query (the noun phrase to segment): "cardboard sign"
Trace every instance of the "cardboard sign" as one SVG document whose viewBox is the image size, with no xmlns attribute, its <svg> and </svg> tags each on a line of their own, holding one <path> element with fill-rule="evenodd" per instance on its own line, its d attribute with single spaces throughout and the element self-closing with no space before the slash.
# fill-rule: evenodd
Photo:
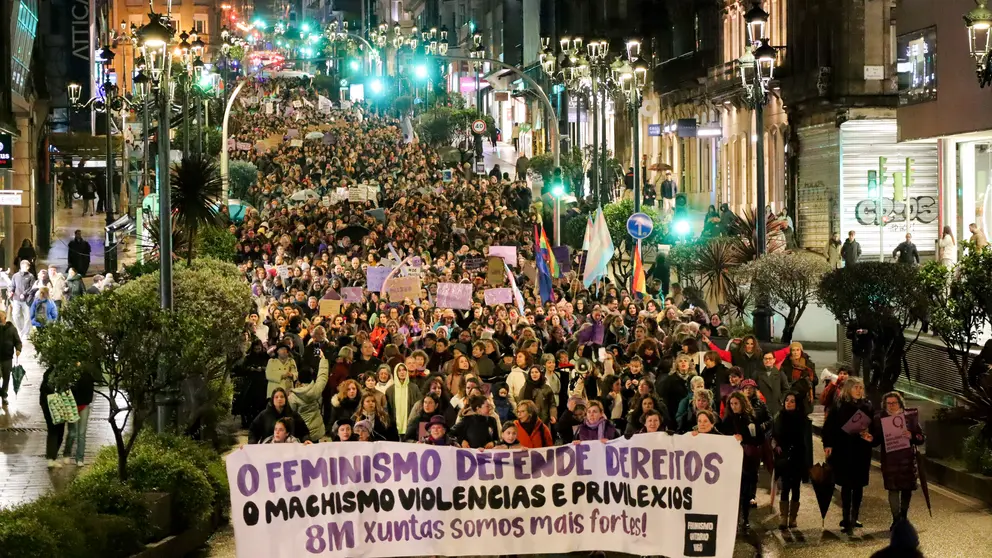
<svg viewBox="0 0 992 558">
<path fill-rule="evenodd" d="M 405 298 L 416 299 L 420 297 L 421 282 L 419 277 L 411 276 L 406 277 L 394 277 L 390 279 L 386 285 L 387 292 L 391 301 L 396 302 L 400 302 Z"/>
<path fill-rule="evenodd" d="M 289 266 L 284 264 L 277 266 L 277 273 L 279 277 L 285 280 L 289 278 Z"/>
<path fill-rule="evenodd" d="M 302 108 L 303 104 L 300 100 L 296 100 L 292 102 L 292 106 L 295 108 Z"/>
<path fill-rule="evenodd" d="M 490 306 L 502 304 L 513 304 L 513 296 L 512 289 L 508 288 L 494 288 L 484 290 L 484 300 L 486 304 Z"/>
<path fill-rule="evenodd" d="M 843 431 L 849 434 L 857 435 L 870 427 L 872 419 L 862 411 L 858 410 L 842 428 Z"/>
<path fill-rule="evenodd" d="M 272 102 L 266 102 L 265 105 L 265 114 L 268 115 L 272 115 L 274 111 L 274 106 Z"/>
<path fill-rule="evenodd" d="M 341 300 L 321 299 L 319 302 L 319 312 L 321 316 L 328 317 L 339 315 L 340 313 L 342 302 Z"/>
<path fill-rule="evenodd" d="M 534 284 L 538 283 L 537 282 L 537 270 L 536 263 L 528 261 L 524 261 L 521 265 L 522 271 L 525 276 Z"/>
<path fill-rule="evenodd" d="M 371 266 L 367 268 L 366 273 L 367 287 L 369 291 L 377 292 L 381 291 L 384 282 L 393 269 L 383 266 Z"/>
<path fill-rule="evenodd" d="M 467 283 L 438 283 L 437 288 L 437 302 L 436 306 L 440 308 L 464 310 L 469 310 L 472 306 L 472 295 L 473 289 L 471 284 Z"/>
<path fill-rule="evenodd" d="M 343 287 L 341 290 L 342 301 L 346 303 L 361 303 L 364 298 L 363 289 L 360 287 Z"/>
<path fill-rule="evenodd" d="M 506 282 L 506 269 L 503 259 L 497 256 L 492 256 L 488 258 L 487 269 L 487 274 L 486 281 L 488 285 L 495 287 L 502 287 Z"/>
<path fill-rule="evenodd" d="M 252 144 L 248 142 L 237 142 L 236 147 L 237 150 L 246 151 L 250 150 L 252 148 Z"/>
<path fill-rule="evenodd" d="M 297 129 L 288 129 L 286 135 L 286 137 L 291 138 L 295 138 L 299 136 L 299 130 Z"/>
<path fill-rule="evenodd" d="M 303 145 L 303 140 L 299 139 L 295 139 L 291 140 L 290 145 L 292 147 L 302 147 Z"/>
<path fill-rule="evenodd" d="M 517 250 L 516 246 L 489 246 L 489 256 L 498 256 L 503 258 L 506 262 L 506 264 L 512 267 L 517 265 Z"/>
</svg>

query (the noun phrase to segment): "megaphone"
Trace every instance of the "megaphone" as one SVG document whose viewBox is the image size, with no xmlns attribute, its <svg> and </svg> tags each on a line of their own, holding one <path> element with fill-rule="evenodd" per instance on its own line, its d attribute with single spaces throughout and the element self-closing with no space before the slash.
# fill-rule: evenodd
<svg viewBox="0 0 992 558">
<path fill-rule="evenodd" d="M 824 368 L 820 375 L 820 381 L 822 385 L 826 385 L 831 383 L 835 381 L 838 377 L 838 375 L 828 368 Z"/>
</svg>

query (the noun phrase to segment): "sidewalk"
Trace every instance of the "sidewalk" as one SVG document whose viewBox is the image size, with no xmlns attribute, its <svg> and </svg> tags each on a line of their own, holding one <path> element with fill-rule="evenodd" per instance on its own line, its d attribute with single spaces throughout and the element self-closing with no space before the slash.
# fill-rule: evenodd
<svg viewBox="0 0 992 558">
<path fill-rule="evenodd" d="M 81 230 L 83 237 L 91 247 L 91 262 L 86 276 L 91 276 L 104 273 L 104 229 L 106 222 L 105 214 L 98 213 L 92 216 L 81 217 L 82 202 L 77 200 L 72 209 L 59 208 L 56 217 L 56 226 L 49 253 L 39 259 L 45 266 L 54 265 L 61 273 L 66 273 L 68 266 L 68 244 L 73 238 L 76 230 Z M 118 248 L 118 268 L 135 263 L 134 237 L 129 237 L 126 243 L 122 243 Z"/>
<path fill-rule="evenodd" d="M 47 429 L 40 403 L 40 386 L 44 370 L 36 359 L 33 347 L 26 341 L 19 363 L 25 368 L 26 374 L 18 394 L 14 396 L 11 385 L 8 407 L 0 408 L 0 508 L 13 506 L 34 500 L 54 488 L 60 489 L 67 485 L 79 471 L 75 465 L 66 465 L 60 469 L 47 470 L 45 454 Z M 107 419 L 110 410 L 107 402 L 101 395 L 95 394 L 87 430 L 85 458 L 86 463 L 91 462 L 102 447 L 114 443 L 113 434 Z"/>
</svg>

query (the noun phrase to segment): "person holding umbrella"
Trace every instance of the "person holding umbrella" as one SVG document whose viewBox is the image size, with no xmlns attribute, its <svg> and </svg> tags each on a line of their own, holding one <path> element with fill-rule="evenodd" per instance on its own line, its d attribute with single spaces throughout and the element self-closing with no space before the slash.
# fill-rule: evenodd
<svg viewBox="0 0 992 558">
<path fill-rule="evenodd" d="M 916 447 L 926 441 L 918 420 L 907 419 L 904 398 L 898 392 L 888 392 L 883 397 L 883 409 L 873 420 L 874 444 L 880 446 L 882 475 L 885 488 L 888 492 L 888 498 L 893 520 L 890 532 L 900 520 L 906 520 L 913 492 L 917 489 L 917 476 Z M 890 417 L 894 418 L 891 423 L 895 429 L 901 425 L 904 429 L 902 435 L 910 441 L 905 448 L 889 451 L 884 442 L 883 420 Z"/>
<path fill-rule="evenodd" d="M 864 526 L 858 520 L 864 487 L 868 485 L 871 462 L 873 437 L 869 430 L 873 414 L 871 403 L 865 399 L 865 389 L 861 378 L 849 378 L 845 383 L 835 409 L 828 414 L 822 432 L 822 438 L 826 457 L 833 470 L 836 484 L 841 486 L 843 520 L 839 524 L 849 536 L 855 527 L 860 528 Z"/>
</svg>

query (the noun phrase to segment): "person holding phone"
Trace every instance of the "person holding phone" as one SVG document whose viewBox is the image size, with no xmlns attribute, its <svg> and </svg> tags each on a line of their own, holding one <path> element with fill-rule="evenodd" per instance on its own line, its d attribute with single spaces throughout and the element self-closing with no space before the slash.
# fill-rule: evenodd
<svg viewBox="0 0 992 558">
<path fill-rule="evenodd" d="M 864 487 L 868 485 L 872 454 L 872 445 L 874 438 L 867 426 L 855 428 L 851 426 L 861 424 L 862 415 L 873 416 L 872 405 L 865 397 L 865 386 L 860 378 L 851 377 L 846 380 L 835 407 L 827 416 L 822 432 L 823 445 L 828 464 L 833 468 L 836 484 L 841 486 L 843 520 L 840 524 L 846 534 L 852 534 L 855 527 L 862 528 L 863 524 L 858 521 Z"/>
</svg>

